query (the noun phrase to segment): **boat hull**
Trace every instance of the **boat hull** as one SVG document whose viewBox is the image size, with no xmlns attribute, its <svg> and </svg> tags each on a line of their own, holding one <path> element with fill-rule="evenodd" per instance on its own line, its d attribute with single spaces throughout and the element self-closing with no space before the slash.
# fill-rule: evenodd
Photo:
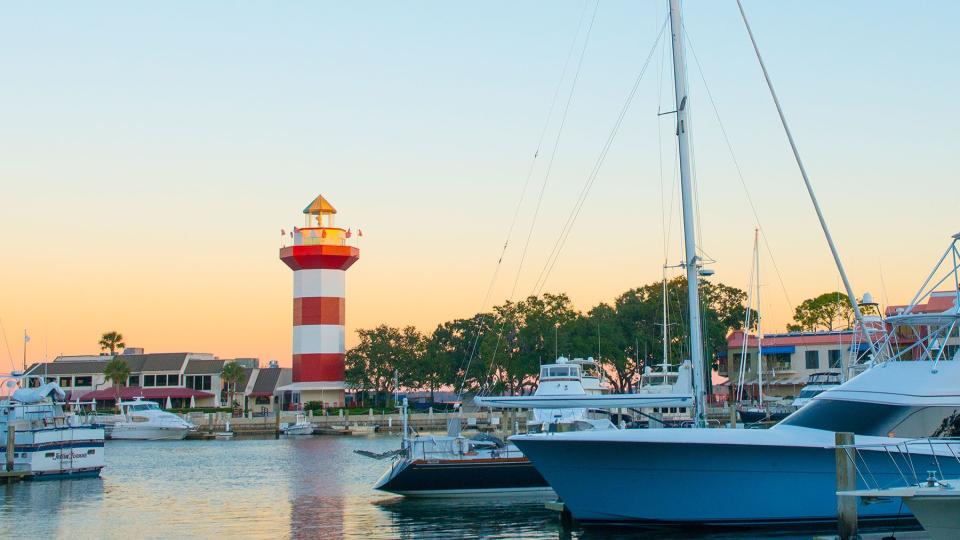
<svg viewBox="0 0 960 540">
<path fill-rule="evenodd" d="M 116 440 L 181 440 L 185 438 L 189 432 L 189 428 L 185 427 L 150 426 L 136 425 L 132 426 L 118 423 L 114 425 L 110 433 L 110 438 Z"/>
<path fill-rule="evenodd" d="M 49 479 L 97 476 L 104 466 L 104 432 L 100 426 L 78 426 L 76 427 L 52 427 L 16 431 L 14 449 L 14 470 L 26 473 L 25 479 Z M 5 445 L 0 447 L 0 454 L 6 453 Z"/>
<path fill-rule="evenodd" d="M 932 540 L 952 540 L 960 537 L 960 496 L 941 495 L 927 496 L 904 497 L 904 501 L 906 505 L 912 512 Z"/>
<path fill-rule="evenodd" d="M 561 435 L 512 439 L 533 462 L 564 502 L 576 519 L 587 522 L 638 522 L 651 524 L 718 525 L 744 526 L 769 525 L 783 526 L 835 522 L 837 513 L 835 454 L 834 448 L 807 446 L 773 446 L 663 442 L 565 440 Z M 871 471 L 880 482 L 892 485 L 903 482 L 886 455 L 867 456 Z M 867 519 L 890 519 L 908 514 L 895 502 L 887 501 L 860 508 L 860 517 Z M 928 470 L 935 463 L 927 456 L 916 456 L 916 470 Z"/>
<path fill-rule="evenodd" d="M 411 497 L 441 497 L 526 495 L 533 496 L 548 496 L 553 493 L 546 481 L 526 458 L 497 458 L 491 459 L 465 459 L 428 461 L 404 459 L 393 463 L 374 487 L 379 490 Z"/>
</svg>

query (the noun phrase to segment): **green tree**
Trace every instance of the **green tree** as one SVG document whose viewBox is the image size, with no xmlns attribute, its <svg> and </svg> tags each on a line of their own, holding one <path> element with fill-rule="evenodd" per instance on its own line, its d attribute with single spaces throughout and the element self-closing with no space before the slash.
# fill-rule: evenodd
<svg viewBox="0 0 960 540">
<path fill-rule="evenodd" d="M 236 387 L 240 380 L 244 379 L 245 373 L 243 367 L 235 362 L 226 362 L 223 367 L 220 374 L 221 379 L 226 388 L 228 396 L 228 403 L 231 408 L 235 408 L 234 396 L 236 392 Z"/>
<path fill-rule="evenodd" d="M 120 357 L 115 357 L 105 364 L 103 371 L 105 378 L 111 382 L 115 390 L 115 404 L 119 410 L 121 388 L 126 385 L 131 372 L 130 368 L 126 361 Z"/>
<path fill-rule="evenodd" d="M 846 330 L 852 327 L 854 315 L 848 296 L 839 292 L 829 292 L 803 301 L 796 307 L 793 319 L 795 323 L 788 325 L 788 331 L 806 331 L 811 332 L 819 330 Z"/>
<path fill-rule="evenodd" d="M 115 355 L 118 349 L 124 349 L 125 345 L 123 335 L 115 331 L 111 331 L 102 334 L 99 343 L 101 350 L 108 351 L 111 355 Z"/>
<path fill-rule="evenodd" d="M 359 343 L 348 351 L 346 357 L 346 371 L 348 382 L 352 388 L 374 391 L 377 400 L 382 397 L 385 403 L 387 398 L 396 388 L 395 377 L 399 379 L 399 385 L 409 387 L 417 387 L 418 364 L 423 357 L 426 340 L 423 335 L 410 325 L 402 329 L 385 325 L 381 325 L 373 329 L 357 329 Z"/>
</svg>

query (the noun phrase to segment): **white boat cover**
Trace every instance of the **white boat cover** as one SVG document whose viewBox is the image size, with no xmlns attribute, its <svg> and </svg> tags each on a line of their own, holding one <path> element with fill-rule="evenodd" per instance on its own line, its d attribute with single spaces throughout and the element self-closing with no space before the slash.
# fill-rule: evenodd
<svg viewBox="0 0 960 540">
<path fill-rule="evenodd" d="M 17 402 L 25 404 L 33 404 L 41 402 L 49 397 L 54 396 L 58 399 L 62 400 L 66 398 L 66 393 L 61 389 L 57 383 L 53 382 L 49 382 L 37 388 L 22 388 L 15 391 L 12 395 L 12 399 Z"/>
</svg>

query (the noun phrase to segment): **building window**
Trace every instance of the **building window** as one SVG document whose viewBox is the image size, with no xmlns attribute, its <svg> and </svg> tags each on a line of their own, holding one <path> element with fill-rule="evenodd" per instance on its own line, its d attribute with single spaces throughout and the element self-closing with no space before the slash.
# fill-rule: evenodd
<svg viewBox="0 0 960 540">
<path fill-rule="evenodd" d="M 133 375 L 128 378 L 128 386 L 139 386 L 140 384 L 140 376 L 138 375 Z"/>
<path fill-rule="evenodd" d="M 168 374 L 167 377 L 167 386 L 179 386 L 179 374 Z"/>
<path fill-rule="evenodd" d="M 58 382 L 59 386 L 64 388 L 71 387 L 72 385 L 72 378 L 70 377 L 60 377 Z"/>
<path fill-rule="evenodd" d="M 74 378 L 74 386 L 81 387 L 88 387 L 92 386 L 92 376 L 79 376 Z"/>
<path fill-rule="evenodd" d="M 728 356 L 718 357 L 717 364 L 718 370 L 717 370 L 720 375 L 726 376 L 728 372 Z"/>
<path fill-rule="evenodd" d="M 185 379 L 184 384 L 185 387 L 197 390 L 210 390 L 211 386 L 211 375 L 188 375 L 183 378 Z"/>
<path fill-rule="evenodd" d="M 767 366 L 776 370 L 784 371 L 791 369 L 791 353 L 781 353 L 779 354 L 766 355 Z"/>
<path fill-rule="evenodd" d="M 805 352 L 805 369 L 820 369 L 819 351 L 815 350 L 809 350 Z"/>
<path fill-rule="evenodd" d="M 832 368 L 838 369 L 842 368 L 842 356 L 841 351 L 837 349 L 833 349 L 828 351 L 829 366 Z"/>
<path fill-rule="evenodd" d="M 144 375 L 143 379 L 143 386 L 146 387 L 152 387 L 156 385 L 156 376 L 154 375 Z"/>
<path fill-rule="evenodd" d="M 29 379 L 28 386 L 30 388 L 35 388 L 41 386 L 41 380 L 38 378 L 32 377 Z"/>
</svg>

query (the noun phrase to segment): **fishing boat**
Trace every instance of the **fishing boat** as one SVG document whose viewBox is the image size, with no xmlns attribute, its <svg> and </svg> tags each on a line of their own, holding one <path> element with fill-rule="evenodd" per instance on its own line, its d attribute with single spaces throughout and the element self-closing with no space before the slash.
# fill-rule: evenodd
<svg viewBox="0 0 960 540">
<path fill-rule="evenodd" d="M 131 401 L 120 401 L 121 415 L 106 417 L 107 438 L 119 440 L 183 440 L 190 431 L 196 429 L 194 425 L 184 420 L 177 415 L 163 410 L 155 402 L 138 398 Z"/>
<path fill-rule="evenodd" d="M 314 427 L 312 423 L 307 420 L 305 415 L 299 413 L 296 417 L 295 422 L 291 423 L 286 423 L 280 426 L 280 430 L 282 434 L 291 436 L 306 435 L 312 435 L 314 431 Z"/>
<path fill-rule="evenodd" d="M 896 442 L 921 437 L 950 437 L 960 435 L 960 352 L 942 345 L 956 339 L 960 320 L 959 233 L 954 238 L 910 304 L 896 315 L 886 318 L 886 333 L 878 343 L 867 337 L 870 361 L 864 372 L 821 394 L 769 430 L 706 429 L 704 361 L 698 290 L 700 259 L 696 241 L 691 183 L 689 103 L 679 0 L 669 0 L 674 79 L 687 278 L 690 348 L 695 374 L 694 429 L 615 430 L 517 435 L 509 439 L 531 460 L 577 520 L 588 522 L 634 522 L 659 525 L 755 526 L 782 527 L 836 522 L 836 432 L 853 432 L 857 444 Z M 864 318 L 822 213 L 744 13 L 738 5 L 811 200 L 858 323 Z M 894 481 L 899 474 L 884 451 L 864 452 L 871 475 Z M 893 521 L 903 514 L 896 501 L 883 501 L 861 509 L 861 520 Z M 944 285 L 953 305 L 942 312 L 927 313 L 917 306 Z M 917 449 L 910 462 L 914 470 L 931 470 L 939 460 L 936 451 Z M 960 464 L 942 464 L 944 477 L 960 477 Z M 913 336 L 913 342 L 904 345 L 901 336 Z"/>
<path fill-rule="evenodd" d="M 6 434 L 10 426 L 14 427 L 13 471 L 23 473 L 27 479 L 44 479 L 98 476 L 104 465 L 104 430 L 102 425 L 93 423 L 81 416 L 64 413 L 62 402 L 67 394 L 55 383 L 51 382 L 36 388 L 19 388 L 7 399 L 0 401 L 0 432 Z M 3 438 L 0 451 L 6 452 L 6 437 Z"/>
</svg>

